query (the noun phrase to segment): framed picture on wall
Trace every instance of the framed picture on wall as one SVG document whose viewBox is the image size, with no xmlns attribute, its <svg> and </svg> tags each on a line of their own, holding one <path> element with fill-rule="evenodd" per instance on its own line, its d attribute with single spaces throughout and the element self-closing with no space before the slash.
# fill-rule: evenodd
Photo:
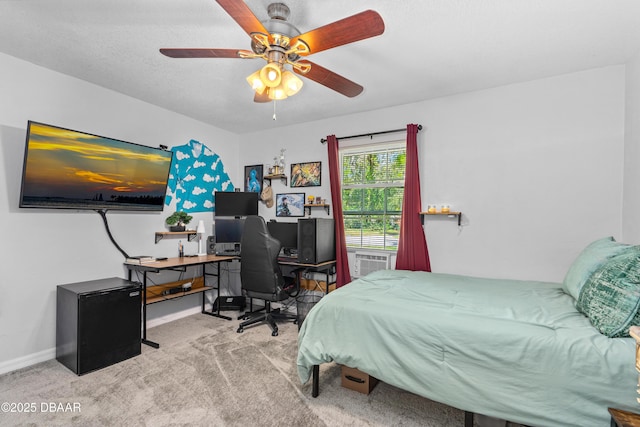
<svg viewBox="0 0 640 427">
<path fill-rule="evenodd" d="M 303 217 L 304 213 L 305 193 L 283 193 L 281 194 L 276 194 L 276 217 Z"/>
<path fill-rule="evenodd" d="M 253 165 L 249 166 L 244 166 L 244 192 L 255 192 L 260 193 L 262 189 L 263 181 L 263 165 Z"/>
<path fill-rule="evenodd" d="M 290 186 L 293 187 L 302 187 L 321 186 L 321 161 L 316 162 L 296 163 L 291 163 Z"/>
</svg>

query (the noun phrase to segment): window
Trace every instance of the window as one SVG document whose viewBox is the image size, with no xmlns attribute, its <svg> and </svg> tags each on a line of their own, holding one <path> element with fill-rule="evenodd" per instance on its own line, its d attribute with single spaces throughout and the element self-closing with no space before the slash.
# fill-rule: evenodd
<svg viewBox="0 0 640 427">
<path fill-rule="evenodd" d="M 347 247 L 390 250 L 397 250 L 404 188 L 406 154 L 405 141 L 340 149 L 342 196 L 342 203 Z"/>
</svg>

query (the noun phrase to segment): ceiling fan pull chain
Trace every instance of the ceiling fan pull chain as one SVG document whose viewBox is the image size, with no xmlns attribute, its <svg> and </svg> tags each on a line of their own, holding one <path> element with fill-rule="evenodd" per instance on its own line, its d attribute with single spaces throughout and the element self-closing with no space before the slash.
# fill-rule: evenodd
<svg viewBox="0 0 640 427">
<path fill-rule="evenodd" d="M 276 111 L 276 100 L 273 100 L 273 114 L 272 118 L 274 121 L 277 120 Z"/>
</svg>

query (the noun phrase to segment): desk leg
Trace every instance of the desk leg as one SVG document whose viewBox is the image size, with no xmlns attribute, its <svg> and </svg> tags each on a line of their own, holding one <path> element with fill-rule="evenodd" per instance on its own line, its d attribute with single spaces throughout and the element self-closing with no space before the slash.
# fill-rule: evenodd
<svg viewBox="0 0 640 427">
<path fill-rule="evenodd" d="M 203 295 L 203 305 L 202 309 L 203 309 L 202 313 L 215 317 L 221 318 L 227 320 L 232 320 L 232 317 L 225 316 L 220 314 L 220 308 L 221 304 L 220 297 L 221 275 L 220 262 L 217 262 L 217 296 L 216 300 L 218 301 L 218 306 L 216 311 L 214 311 L 212 306 L 212 311 L 210 312 L 204 310 L 204 292 Z M 203 264 L 203 280 L 205 280 L 205 268 L 206 268 Z"/>
<path fill-rule="evenodd" d="M 312 397 L 316 398 L 319 394 L 319 365 L 315 365 L 313 366 L 312 377 Z"/>
<path fill-rule="evenodd" d="M 328 295 L 329 291 L 330 284 L 329 286 L 330 274 L 331 269 L 330 267 L 325 270 L 326 276 L 326 284 L 325 295 Z"/>
<path fill-rule="evenodd" d="M 143 305 L 142 309 L 143 323 L 142 338 L 141 342 L 156 349 L 159 348 L 159 344 L 152 341 L 146 340 L 147 324 L 147 316 L 146 312 L 147 304 L 147 273 L 145 270 L 143 273 Z"/>
</svg>

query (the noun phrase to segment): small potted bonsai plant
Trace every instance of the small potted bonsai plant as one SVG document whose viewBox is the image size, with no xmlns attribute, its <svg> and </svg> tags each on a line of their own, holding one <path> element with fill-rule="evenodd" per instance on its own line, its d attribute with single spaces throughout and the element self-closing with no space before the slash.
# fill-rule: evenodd
<svg viewBox="0 0 640 427">
<path fill-rule="evenodd" d="M 166 222 L 169 226 L 169 230 L 173 232 L 180 232 L 185 231 L 186 227 L 185 226 L 194 218 L 183 211 L 177 211 L 173 213 L 173 214 L 166 218 Z"/>
</svg>

